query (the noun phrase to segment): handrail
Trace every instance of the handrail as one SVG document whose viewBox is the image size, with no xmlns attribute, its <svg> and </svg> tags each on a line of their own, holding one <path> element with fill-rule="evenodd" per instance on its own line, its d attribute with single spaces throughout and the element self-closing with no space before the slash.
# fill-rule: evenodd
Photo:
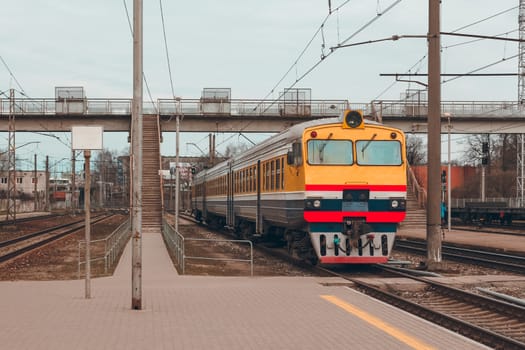
<svg viewBox="0 0 525 350">
<path fill-rule="evenodd" d="M 177 265 L 181 267 L 181 271 L 184 276 L 185 272 L 185 263 L 186 259 L 199 259 L 206 260 L 225 261 L 250 262 L 250 273 L 253 277 L 253 243 L 248 240 L 237 240 L 215 239 L 186 238 L 173 228 L 163 216 L 162 234 L 169 250 L 175 258 Z M 250 245 L 250 259 L 222 258 L 216 258 L 200 256 L 187 256 L 185 253 L 186 242 L 189 241 L 218 242 L 226 242 L 245 243 Z"/>
<path fill-rule="evenodd" d="M 185 246 L 184 238 L 181 234 L 172 227 L 163 216 L 162 229 L 162 234 L 167 245 L 169 250 L 175 259 L 176 265 L 180 266 L 181 272 L 184 276 L 185 272 L 185 267 L 184 244 Z"/>
<path fill-rule="evenodd" d="M 158 113 L 156 117 L 157 128 L 157 132 L 159 148 L 158 159 L 159 157 L 159 166 L 162 170 L 162 156 L 160 150 L 160 146 L 162 134 L 161 130 L 160 121 L 159 122 L 160 117 Z M 163 181 L 164 181 L 163 177 L 160 172 L 159 174 L 160 180 L 160 187 L 161 207 L 161 213 L 164 212 L 164 198 Z"/>
<path fill-rule="evenodd" d="M 419 207 L 421 208 L 425 208 L 427 200 L 427 196 L 426 189 L 419 185 L 417 178 L 414 173 L 413 169 L 412 169 L 409 164 L 407 168 L 408 182 L 410 186 L 411 184 L 412 190 L 412 191 L 415 195 L 418 202 Z"/>
<path fill-rule="evenodd" d="M 131 235 L 131 221 L 128 219 L 116 229 L 107 237 L 103 239 L 95 240 L 91 241 L 90 244 L 104 243 L 104 255 L 99 257 L 94 257 L 90 258 L 90 262 L 104 260 L 104 273 L 107 274 L 109 267 L 113 265 L 127 243 Z M 81 247 L 86 244 L 86 241 L 82 240 L 78 242 L 78 277 L 80 280 L 81 274 L 81 265 L 86 264 L 86 261 L 81 261 L 81 252 L 86 250 Z"/>
<path fill-rule="evenodd" d="M 174 115 L 180 113 L 189 116 L 202 116 L 210 114 L 219 114 L 232 117 L 243 116 L 313 116 L 317 117 L 338 116 L 347 108 L 360 109 L 367 115 L 376 115 L 380 118 L 393 117 L 427 116 L 428 102 L 424 100 L 413 101 L 409 100 L 379 100 L 366 103 L 351 103 L 347 100 L 331 100 L 281 101 L 276 102 L 264 100 L 248 99 L 232 99 L 218 103 L 211 100 L 199 99 L 158 99 L 155 103 L 145 102 L 142 109 L 145 114 Z M 47 116 L 68 114 L 94 116 L 103 115 L 130 116 L 132 109 L 132 100 L 120 98 L 87 98 L 80 100 L 57 100 L 53 98 L 20 98 L 14 100 L 14 114 L 18 116 L 31 115 L 42 115 Z M 453 117 L 515 117 L 524 118 L 525 110 L 519 101 L 441 101 L 441 110 L 443 114 L 448 113 Z M 10 115 L 11 102 L 9 98 L 0 98 L 0 115 Z"/>
</svg>

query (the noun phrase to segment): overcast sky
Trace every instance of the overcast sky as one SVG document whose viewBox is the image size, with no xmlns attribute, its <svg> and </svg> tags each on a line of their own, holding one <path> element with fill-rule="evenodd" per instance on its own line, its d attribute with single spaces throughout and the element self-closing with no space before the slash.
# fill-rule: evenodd
<svg viewBox="0 0 525 350">
<path fill-rule="evenodd" d="M 381 39 L 395 35 L 425 35 L 428 30 L 428 0 L 350 0 L 273 0 L 175 1 L 162 0 L 174 94 L 183 98 L 199 98 L 203 88 L 231 88 L 233 98 L 257 99 L 277 97 L 279 92 L 292 85 L 320 60 L 322 54 L 328 57 L 294 86 L 302 88 L 312 88 L 312 99 L 347 99 L 351 102 L 365 103 L 375 99 L 397 99 L 408 89 L 421 89 L 421 85 L 413 83 L 394 83 L 393 77 L 380 77 L 381 73 L 427 73 L 427 44 L 425 39 L 404 39 L 339 49 L 331 53 L 330 48 L 340 43 L 351 43 Z M 0 62 L 0 92 L 15 88 L 34 98 L 54 97 L 55 86 L 83 86 L 88 98 L 132 98 L 132 39 L 125 4 L 132 20 L 133 0 L 81 0 L 20 0 L 3 2 L 0 14 L 3 29 L 0 33 L 0 55 L 5 62 Z M 452 32 L 461 28 L 460 33 L 494 36 L 518 37 L 518 0 L 443 0 L 442 5 L 442 32 Z M 478 73 L 518 73 L 518 44 L 504 41 L 484 40 L 442 36 L 442 73 L 467 73 L 489 65 Z M 144 1 L 144 71 L 153 99 L 172 97 L 159 1 Z M 518 90 L 517 76 L 509 77 L 473 77 L 456 79 L 442 84 L 442 100 L 487 100 L 517 100 Z M 485 21 L 476 23 L 506 10 L 510 11 Z M 0 137 L 0 148 L 5 148 L 6 141 Z M 203 149 L 207 148 L 207 139 L 200 143 Z M 332 13 L 327 19 L 330 1 Z M 310 47 L 301 54 L 311 39 Z M 323 31 L 318 30 L 324 21 Z"/>
</svg>

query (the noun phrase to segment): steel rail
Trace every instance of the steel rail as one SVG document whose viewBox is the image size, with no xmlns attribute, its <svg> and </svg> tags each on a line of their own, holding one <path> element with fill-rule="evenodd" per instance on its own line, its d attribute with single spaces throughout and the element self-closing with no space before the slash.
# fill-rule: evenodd
<svg viewBox="0 0 525 350">
<path fill-rule="evenodd" d="M 43 246 L 49 243 L 59 239 L 71 233 L 75 232 L 84 227 L 83 223 L 76 222 L 65 226 L 75 226 L 57 234 L 37 242 L 28 245 L 0 256 L 0 263 L 2 263 L 15 258 L 25 253 L 35 249 Z M 95 224 L 112 216 L 113 214 L 109 215 L 105 215 L 97 217 L 92 219 L 91 224 Z M 55 230 L 60 229 L 65 227 L 55 228 Z M 53 232 L 51 231 L 45 232 L 47 233 Z M 26 239 L 28 238 L 24 236 Z"/>
</svg>

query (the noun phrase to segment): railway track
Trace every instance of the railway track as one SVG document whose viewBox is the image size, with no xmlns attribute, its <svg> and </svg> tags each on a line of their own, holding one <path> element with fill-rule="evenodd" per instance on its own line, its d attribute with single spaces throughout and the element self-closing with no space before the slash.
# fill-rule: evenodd
<svg viewBox="0 0 525 350">
<path fill-rule="evenodd" d="M 325 269 L 326 272 L 352 282 L 356 288 L 368 295 L 458 333 L 495 349 L 525 349 L 525 307 L 476 294 L 429 280 L 423 277 L 418 277 L 394 270 L 385 266 L 378 266 L 379 269 L 386 270 L 400 277 L 408 278 L 426 284 L 423 292 L 398 295 L 385 291 L 378 287 L 365 282 L 357 278 L 351 277 Z"/>
<path fill-rule="evenodd" d="M 65 215 L 63 214 L 44 214 L 46 215 L 33 216 L 18 218 L 16 219 L 16 223 L 23 223 L 35 221 L 40 220 L 47 220 L 55 217 L 59 217 Z M 13 224 L 13 221 L 3 220 L 1 221 L 0 222 L 0 227 L 8 226 Z"/>
<path fill-rule="evenodd" d="M 0 264 L 16 258 L 21 255 L 43 246 L 66 236 L 81 229 L 85 226 L 84 220 L 80 220 L 49 228 L 9 240 L 0 242 Z M 100 215 L 92 218 L 91 225 L 113 216 L 112 215 Z"/>
<path fill-rule="evenodd" d="M 485 224 L 481 226 L 477 225 L 453 226 L 451 228 L 458 231 L 473 231 L 483 233 L 497 234 L 506 235 L 521 236 L 525 237 L 525 225 L 502 226 L 498 225 L 489 224 Z"/>
<path fill-rule="evenodd" d="M 521 274 L 525 274 L 525 257 L 521 256 L 466 248 L 442 244 L 442 256 L 445 258 L 456 261 L 465 262 L 467 261 L 471 263 Z M 395 249 L 400 249 L 423 255 L 426 255 L 426 242 L 414 240 L 398 240 L 395 244 Z"/>
</svg>

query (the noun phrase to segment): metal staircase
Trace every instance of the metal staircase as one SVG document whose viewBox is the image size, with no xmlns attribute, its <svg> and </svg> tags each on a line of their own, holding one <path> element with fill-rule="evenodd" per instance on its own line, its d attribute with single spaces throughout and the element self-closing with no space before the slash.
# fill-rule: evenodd
<svg viewBox="0 0 525 350">
<path fill-rule="evenodd" d="M 426 203 L 426 194 L 424 189 L 418 183 L 416 178 L 413 173 L 411 169 L 408 169 L 407 203 L 407 207 L 406 216 L 405 220 L 401 223 L 400 228 L 426 228 L 427 215 L 426 210 L 424 206 Z"/>
<path fill-rule="evenodd" d="M 159 174 L 160 166 L 160 129 L 157 115 L 143 115 L 143 149 L 142 200 L 142 228 L 144 233 L 160 233 L 162 221 L 162 207 L 161 178 Z"/>
</svg>

